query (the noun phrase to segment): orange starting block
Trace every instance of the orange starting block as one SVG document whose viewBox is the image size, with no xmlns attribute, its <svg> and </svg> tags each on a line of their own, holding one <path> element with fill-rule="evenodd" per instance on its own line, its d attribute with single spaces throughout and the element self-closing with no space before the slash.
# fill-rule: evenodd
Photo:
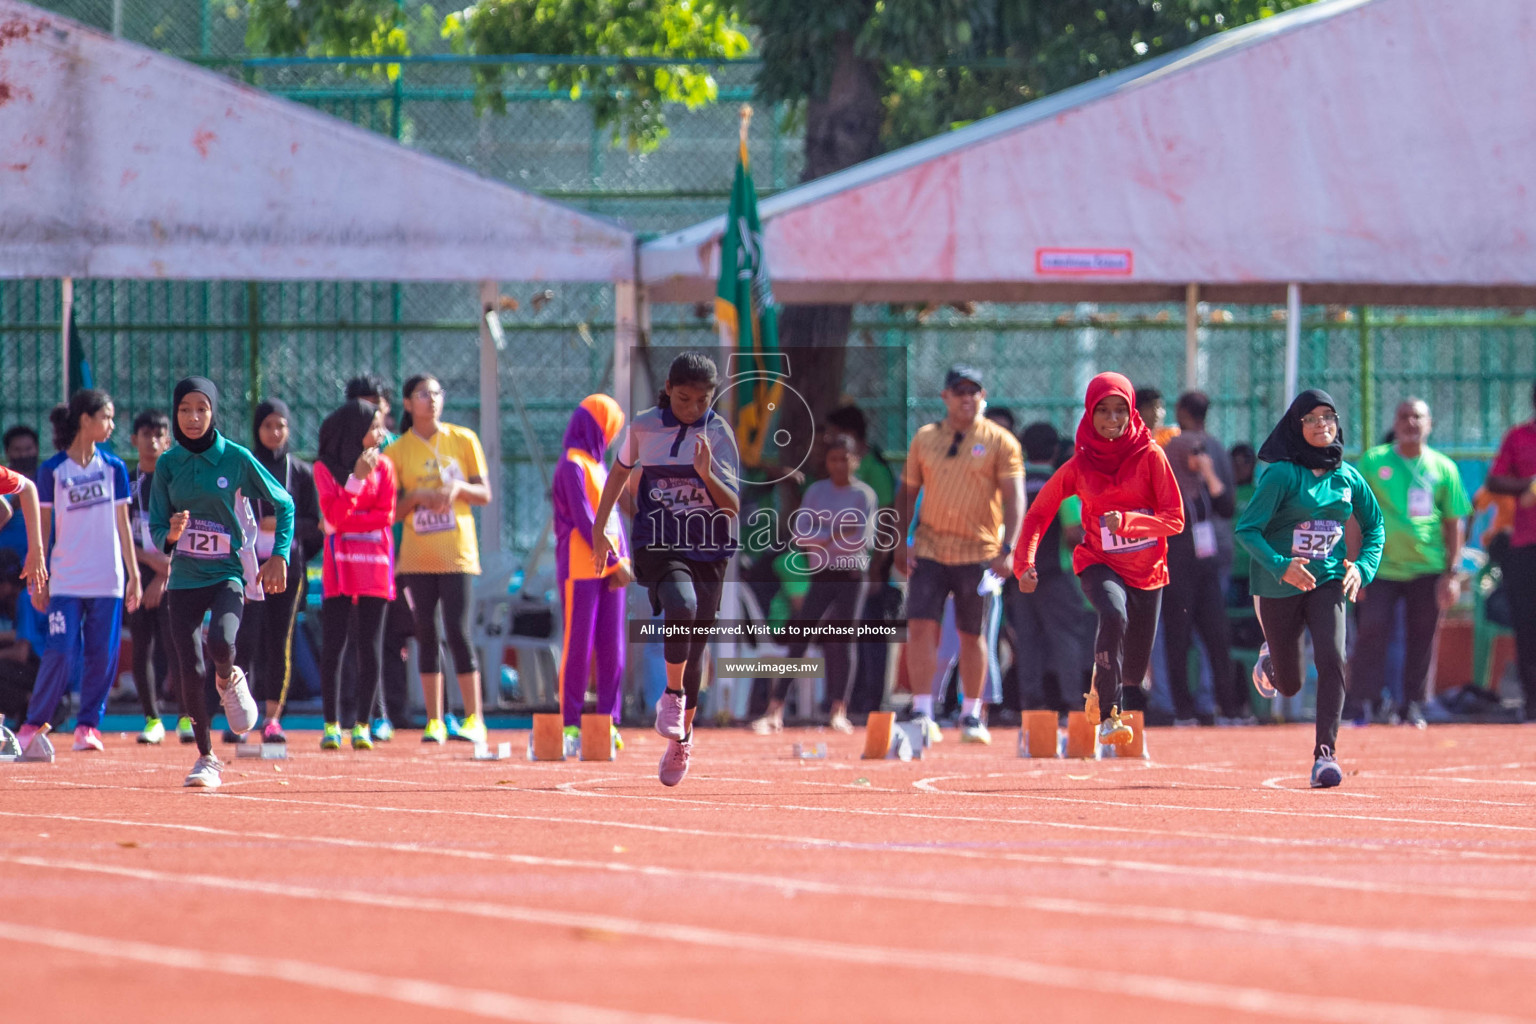
<svg viewBox="0 0 1536 1024">
<path fill-rule="evenodd" d="M 1054 711 L 1030 711 L 1023 714 L 1018 743 L 1018 753 L 1020 757 L 1037 758 L 1056 758 L 1061 756 L 1058 717 Z"/>
<path fill-rule="evenodd" d="M 615 759 L 617 751 L 613 737 L 612 720 L 611 716 L 603 714 L 582 714 L 581 719 L 580 746 L 580 760 L 585 761 L 611 761 Z"/>
<path fill-rule="evenodd" d="M 920 730 L 903 723 L 897 723 L 895 712 L 871 712 L 866 725 L 865 748 L 862 754 L 862 759 L 896 759 L 907 761 L 920 758 L 927 739 L 919 735 Z"/>
<path fill-rule="evenodd" d="M 566 759 L 563 725 L 563 717 L 559 714 L 546 714 L 532 715 L 532 731 L 529 738 L 528 759 L 532 761 L 562 761 Z"/>
</svg>

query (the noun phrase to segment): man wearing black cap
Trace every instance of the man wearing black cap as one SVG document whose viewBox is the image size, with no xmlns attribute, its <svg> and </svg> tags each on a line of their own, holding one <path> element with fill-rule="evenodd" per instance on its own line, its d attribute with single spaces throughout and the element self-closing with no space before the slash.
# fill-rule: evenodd
<svg viewBox="0 0 1536 1024">
<path fill-rule="evenodd" d="M 913 720 L 921 724 L 932 742 L 942 738 L 932 716 L 932 695 L 919 692 L 934 675 L 940 630 L 946 599 L 953 594 L 957 629 L 960 635 L 960 679 L 964 696 L 961 742 L 990 743 L 990 736 L 981 721 L 982 691 L 986 669 L 986 652 L 982 634 L 986 571 L 1006 580 L 1011 573 L 1010 559 L 1024 512 L 1023 464 L 1019 443 L 1009 431 L 981 415 L 986 396 L 980 371 L 959 363 L 948 371 L 941 396 L 947 409 L 944 419 L 921 427 L 911 442 L 898 501 L 898 535 L 902 540 L 896 563 L 909 574 L 907 676 L 914 683 Z M 921 490 L 914 544 L 910 550 L 905 540 Z"/>
</svg>

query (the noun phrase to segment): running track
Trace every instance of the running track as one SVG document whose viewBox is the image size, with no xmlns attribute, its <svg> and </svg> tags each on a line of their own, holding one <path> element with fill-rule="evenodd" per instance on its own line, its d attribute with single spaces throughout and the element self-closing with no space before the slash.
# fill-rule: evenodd
<svg viewBox="0 0 1536 1024">
<path fill-rule="evenodd" d="M 472 762 L 464 745 L 424 749 L 410 732 L 371 753 L 321 754 L 314 734 L 295 733 L 288 762 L 232 761 L 218 794 L 182 790 L 191 747 L 142 748 L 114 734 L 104 755 L 61 754 L 54 765 L 0 765 L 0 1009 L 5 1019 L 148 1021 L 500 1020 L 578 1023 L 1285 1019 L 1399 1024 L 1536 1020 L 1536 727 L 1373 728 L 1343 732 L 1345 787 L 1324 793 L 1306 790 L 1311 727 L 1256 729 L 1153 730 L 1150 762 L 1021 761 L 1001 731 L 993 748 L 959 747 L 952 733 L 921 762 L 859 762 L 860 737 L 700 730 L 692 775 L 674 791 L 654 779 L 661 739 L 632 727 L 629 750 L 615 764 Z M 788 756 L 793 739 L 830 739 L 829 760 L 800 762 Z"/>
</svg>

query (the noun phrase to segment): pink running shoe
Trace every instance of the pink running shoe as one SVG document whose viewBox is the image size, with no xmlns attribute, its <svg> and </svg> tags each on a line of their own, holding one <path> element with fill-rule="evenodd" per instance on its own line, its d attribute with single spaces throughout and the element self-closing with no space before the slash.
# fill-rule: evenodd
<svg viewBox="0 0 1536 1024">
<path fill-rule="evenodd" d="M 684 694 L 674 694 L 664 691 L 656 704 L 655 730 L 663 737 L 676 742 L 684 739 L 685 698 Z"/>
<path fill-rule="evenodd" d="M 659 768 L 659 779 L 666 787 L 675 787 L 682 781 L 688 772 L 692 746 L 691 732 L 683 741 L 671 740 L 660 761 Z"/>
<path fill-rule="evenodd" d="M 104 744 L 99 730 L 95 727 L 79 726 L 74 733 L 73 750 L 78 752 L 85 751 L 91 751 L 104 752 Z"/>
<path fill-rule="evenodd" d="M 16 733 L 18 747 L 22 752 L 26 752 L 31 745 L 34 738 L 40 730 L 40 727 L 27 724 L 23 724 Z"/>
</svg>

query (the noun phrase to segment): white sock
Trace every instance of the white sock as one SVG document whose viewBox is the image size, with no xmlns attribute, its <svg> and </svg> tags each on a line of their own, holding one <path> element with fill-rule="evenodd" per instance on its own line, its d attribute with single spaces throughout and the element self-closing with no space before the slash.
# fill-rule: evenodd
<svg viewBox="0 0 1536 1024">
<path fill-rule="evenodd" d="M 932 695 L 913 695 L 912 702 L 912 710 L 914 715 L 920 715 L 932 717 L 934 699 Z"/>
<path fill-rule="evenodd" d="M 962 707 L 962 715 L 969 717 L 974 717 L 979 719 L 982 713 L 983 703 L 982 698 L 968 698 L 964 700 Z"/>
</svg>

